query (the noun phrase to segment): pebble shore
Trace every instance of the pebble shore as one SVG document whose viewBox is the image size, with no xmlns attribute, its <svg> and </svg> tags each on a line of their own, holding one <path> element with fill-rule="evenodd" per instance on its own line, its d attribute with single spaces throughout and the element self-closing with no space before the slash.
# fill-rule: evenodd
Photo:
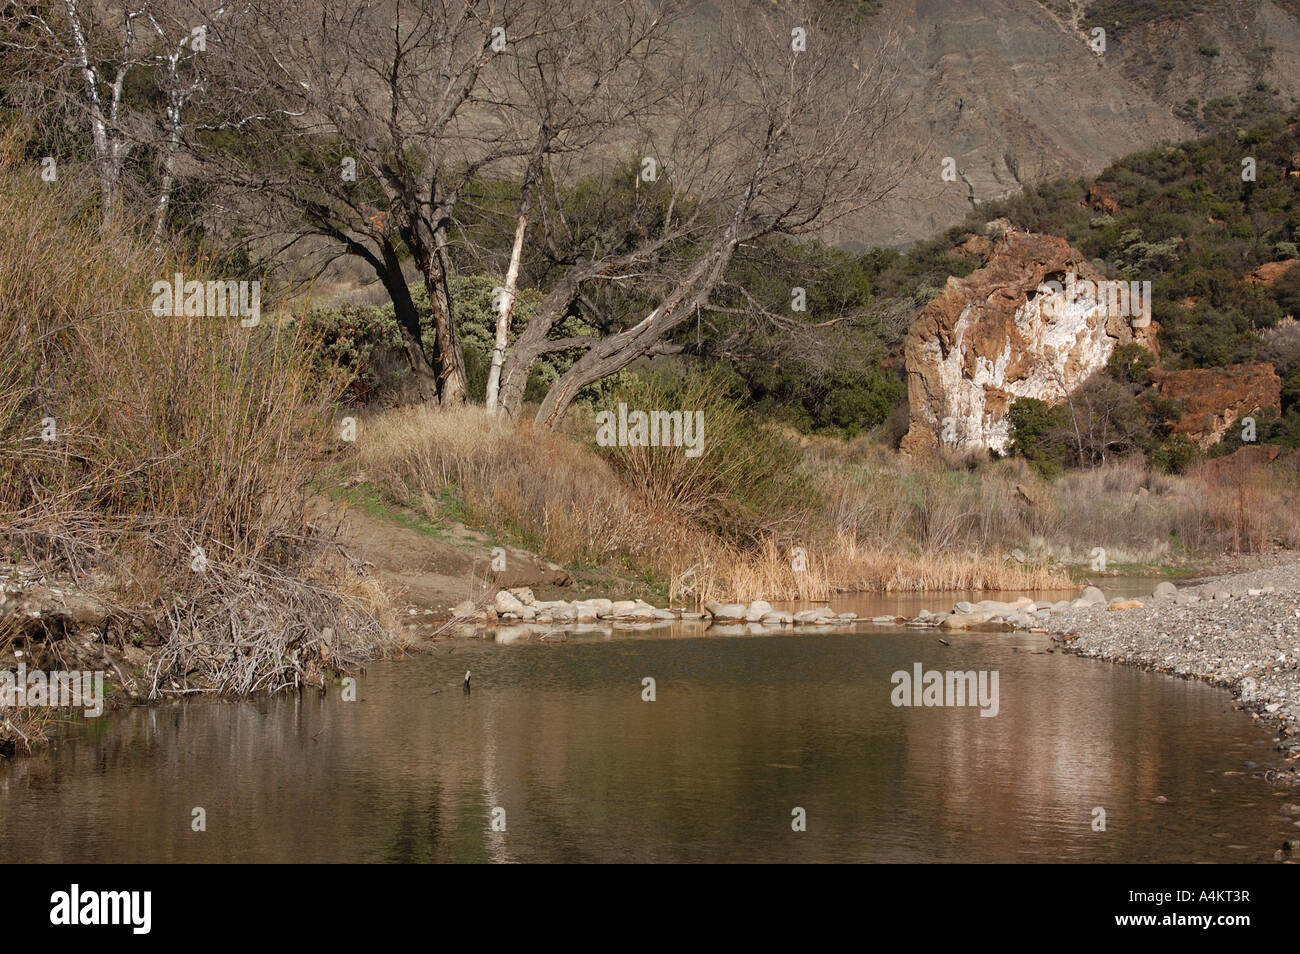
<svg viewBox="0 0 1300 954">
<path fill-rule="evenodd" d="M 1047 630 L 1067 652 L 1201 680 L 1229 689 L 1254 716 L 1279 734 L 1279 748 L 1293 758 L 1300 757 L 1300 600 L 1300 561 L 1279 566 L 1219 577 L 1197 585 L 1178 588 L 1162 583 L 1157 596 L 1129 602 L 1134 604 L 1119 613 L 1104 603 L 1077 605 L 1052 614 Z M 1279 781 L 1295 781 L 1300 772 L 1278 771 Z"/>
</svg>

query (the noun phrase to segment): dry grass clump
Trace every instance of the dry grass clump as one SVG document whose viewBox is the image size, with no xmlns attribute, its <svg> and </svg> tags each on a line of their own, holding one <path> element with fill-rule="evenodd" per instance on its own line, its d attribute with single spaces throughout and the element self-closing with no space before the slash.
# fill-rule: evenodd
<svg viewBox="0 0 1300 954">
<path fill-rule="evenodd" d="M 362 422 L 357 442 L 358 466 L 400 503 L 438 515 L 439 501 L 453 493 L 469 523 L 517 535 L 548 559 L 571 565 L 600 566 L 613 561 L 632 561 L 653 570 L 663 569 L 669 556 L 687 546 L 694 535 L 675 513 L 651 506 L 623 484 L 608 465 L 589 450 L 564 435 L 490 415 L 475 405 L 446 409 L 416 405 L 382 413 Z"/>
<path fill-rule="evenodd" d="M 1019 459 L 980 462 L 956 467 L 914 462 L 869 441 L 843 442 L 804 437 L 789 442 L 800 454 L 788 484 L 806 489 L 800 507 L 774 505 L 763 525 L 754 526 L 754 509 L 735 502 L 701 465 L 672 459 L 681 448 L 597 448 L 579 437 L 595 433 L 590 411 L 576 411 L 565 436 L 466 409 L 413 408 L 383 413 L 368 421 L 358 447 L 359 465 L 401 502 L 440 513 L 450 492 L 459 500 L 470 522 L 520 536 L 549 558 L 566 564 L 632 566 L 668 581 L 673 600 L 822 599 L 844 590 L 1048 590 L 1070 588 L 1069 566 L 1091 567 L 1104 549 L 1107 566 L 1161 563 L 1176 551 L 1224 552 L 1300 543 L 1295 474 L 1276 464 L 1239 474 L 1208 470 L 1180 478 L 1153 471 L 1140 457 L 1120 459 L 1046 483 Z M 730 469 L 713 463 L 732 483 L 763 480 L 762 467 Z M 729 513 L 740 514 L 733 528 L 717 528 Z"/>
<path fill-rule="evenodd" d="M 153 607 L 156 619 L 172 626 L 202 618 L 201 632 L 241 632 L 240 647 L 302 624 L 289 617 L 307 610 L 317 615 L 316 631 L 336 623 L 331 659 L 350 664 L 368 652 L 377 637 L 375 616 L 332 589 L 347 559 L 335 553 L 333 570 L 323 571 L 323 542 L 307 518 L 306 491 L 335 442 L 335 403 L 344 382 L 318 376 L 310 343 L 269 324 L 243 329 L 236 317 L 156 317 L 150 309 L 152 284 L 179 271 L 188 279 L 208 279 L 199 267 L 146 247 L 127 234 L 99 232 L 75 184 L 43 183 L 0 149 L 0 347 L 7 357 L 0 367 L 0 542 L 50 575 L 73 580 L 97 567 L 120 582 L 114 597 L 124 605 Z M 258 660 L 272 667 L 251 680 L 229 680 L 214 670 L 209 681 L 216 690 L 293 684 L 282 673 L 290 642 L 257 648 Z M 223 582 L 191 568 L 199 556 L 228 570 Z M 299 649 L 300 680 L 315 673 Z M 164 653 L 177 632 L 163 627 Z M 170 600 L 193 608 L 178 617 Z M 240 616 L 263 614 L 255 626 Z"/>
<path fill-rule="evenodd" d="M 1188 505 L 1180 515 L 1180 533 L 1190 546 L 1233 554 L 1258 552 L 1274 545 L 1300 549 L 1300 455 L 1293 453 L 1278 461 L 1269 463 L 1244 453 L 1204 462 L 1189 470 L 1188 478 L 1195 490 Z"/>
<path fill-rule="evenodd" d="M 1051 590 L 1071 587 L 1068 566 L 1091 566 L 1103 550 L 1107 566 L 1130 564 L 1156 565 L 1170 558 L 1176 548 L 1194 554 L 1255 552 L 1273 546 L 1300 547 L 1300 475 L 1296 456 L 1271 464 L 1245 459 L 1204 467 L 1184 477 L 1154 471 L 1141 457 L 1112 460 L 1092 470 L 1072 472 L 1049 484 L 1017 458 L 952 468 L 910 461 L 882 447 L 861 441 L 850 444 L 805 439 L 805 465 L 825 504 L 820 519 L 807 523 L 802 534 L 783 536 L 758 547 L 699 554 L 674 577 L 674 593 L 720 599 L 822 599 L 842 590 Z M 801 548 L 800 569 L 794 569 L 796 547 Z"/>
<path fill-rule="evenodd" d="M 1045 482 L 1017 457 L 949 470 L 935 463 L 913 462 L 884 449 L 852 446 L 841 452 L 823 449 L 812 460 L 828 502 L 828 516 L 836 530 L 852 533 L 861 549 L 895 555 L 918 554 L 930 563 L 938 556 L 977 555 L 976 564 L 998 563 L 1010 550 L 1023 550 L 1030 564 L 1090 565 L 1098 548 L 1105 549 L 1108 564 L 1156 564 L 1168 558 L 1175 548 L 1216 552 L 1233 549 L 1227 525 L 1193 516 L 1207 503 L 1205 478 L 1171 476 L 1152 469 L 1140 456 L 1112 460 L 1091 470 L 1069 472 L 1054 482 Z"/>
<path fill-rule="evenodd" d="M 701 606 L 712 599 L 719 602 L 750 601 L 757 599 L 810 601 L 827 599 L 836 588 L 828 575 L 824 554 L 806 547 L 781 545 L 770 537 L 746 551 L 715 540 L 712 545 L 704 544 L 682 555 L 684 561 L 670 573 L 670 600 Z"/>
<path fill-rule="evenodd" d="M 751 414 L 731 396 L 718 376 L 690 374 L 667 381 L 647 372 L 633 378 L 591 411 L 576 409 L 566 418 L 567 431 L 610 463 L 623 483 L 656 512 L 674 513 L 692 526 L 749 550 L 771 536 L 783 537 L 798 532 L 821 512 L 820 494 L 802 464 L 803 456 L 788 435 Z M 628 444 L 610 443 L 618 420 L 636 413 L 658 416 L 659 428 L 651 417 L 646 447 L 633 440 L 630 426 Z M 605 441 L 599 440 L 601 413 L 605 414 Z"/>
<path fill-rule="evenodd" d="M 1043 484 L 1044 509 L 1051 513 L 1041 534 L 1041 544 L 1065 563 L 1089 564 L 1098 548 L 1104 549 L 1108 564 L 1157 564 L 1168 557 L 1179 540 L 1179 516 L 1191 502 L 1191 490 L 1185 478 L 1168 476 L 1150 468 L 1140 455 L 1112 460 L 1090 470 L 1068 472 L 1052 484 Z"/>
<path fill-rule="evenodd" d="M 698 555 L 698 561 L 673 576 L 672 597 L 702 602 L 764 599 L 795 600 L 824 600 L 839 592 L 874 591 L 1015 590 L 1041 591 L 1074 587 L 1063 566 L 1038 563 L 1023 563 L 974 553 L 921 553 L 863 547 L 852 533 L 840 532 L 827 545 L 779 546 L 770 540 L 750 551 L 720 548 Z"/>
<path fill-rule="evenodd" d="M 474 406 L 449 409 L 413 407 L 383 412 L 363 422 L 357 444 L 357 467 L 401 503 L 439 515 L 449 494 L 454 494 L 470 523 L 521 536 L 547 558 L 572 565 L 631 565 L 669 581 L 672 599 L 821 599 L 847 589 L 1046 589 L 1069 584 L 1060 567 L 1025 565 L 965 548 L 982 532 L 987 537 L 991 510 L 978 495 L 991 492 L 968 475 L 931 471 L 918 474 L 897 467 L 888 474 L 809 452 L 800 477 L 813 487 L 810 498 L 828 501 L 824 513 L 776 512 L 756 540 L 744 545 L 745 533 L 713 533 L 694 507 L 676 506 L 654 491 L 655 486 L 690 487 L 690 475 L 636 478 L 646 470 L 633 458 L 621 476 L 592 449 L 567 436 L 489 415 Z M 704 498 L 714 514 L 725 512 L 725 495 L 709 489 Z M 952 492 L 957 485 L 969 489 L 966 496 Z"/>
<path fill-rule="evenodd" d="M 861 548 L 850 537 L 837 541 L 837 546 L 827 557 L 828 571 L 840 590 L 926 591 L 972 590 L 1010 591 L 1067 589 L 1073 586 L 1064 567 L 1058 564 L 1028 562 L 1024 563 L 990 554 L 952 552 L 912 553 Z"/>
</svg>

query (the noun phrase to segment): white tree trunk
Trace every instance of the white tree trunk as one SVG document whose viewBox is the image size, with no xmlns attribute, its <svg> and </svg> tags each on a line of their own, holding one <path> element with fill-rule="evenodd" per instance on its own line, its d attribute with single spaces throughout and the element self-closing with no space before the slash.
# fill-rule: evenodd
<svg viewBox="0 0 1300 954">
<path fill-rule="evenodd" d="M 497 317 L 493 349 L 486 387 L 485 406 L 490 415 L 497 413 L 501 373 L 507 347 L 516 296 L 521 257 L 527 222 L 527 199 L 521 202 L 521 210 L 518 216 L 511 255 Z"/>
</svg>

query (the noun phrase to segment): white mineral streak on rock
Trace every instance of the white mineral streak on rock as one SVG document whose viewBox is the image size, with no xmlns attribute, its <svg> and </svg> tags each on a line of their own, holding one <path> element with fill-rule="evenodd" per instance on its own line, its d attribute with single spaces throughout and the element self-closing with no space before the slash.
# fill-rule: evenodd
<svg viewBox="0 0 1300 954">
<path fill-rule="evenodd" d="M 986 266 L 962 280 L 950 279 L 942 293 L 919 313 L 909 331 L 906 346 L 911 426 L 902 448 L 911 454 L 940 446 L 958 452 L 992 450 L 1003 455 L 1010 450 L 1011 437 L 1007 411 L 1017 398 L 1033 398 L 1057 405 L 1106 364 L 1118 344 L 1135 340 L 1135 332 L 1105 290 L 1094 285 L 1101 277 L 1062 239 L 1016 232 L 1000 242 Z M 1136 332 L 1143 343 L 1154 340 L 1154 323 Z"/>
</svg>

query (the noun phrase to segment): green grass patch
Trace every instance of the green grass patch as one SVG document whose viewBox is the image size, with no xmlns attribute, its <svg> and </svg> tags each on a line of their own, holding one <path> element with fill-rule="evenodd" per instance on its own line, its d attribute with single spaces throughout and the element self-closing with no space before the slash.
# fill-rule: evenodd
<svg viewBox="0 0 1300 954">
<path fill-rule="evenodd" d="M 449 529 L 446 524 L 429 518 L 393 502 L 378 486 L 368 483 L 363 483 L 350 487 L 333 486 L 324 491 L 329 497 L 357 507 L 372 516 L 416 532 L 445 541 L 449 538 Z"/>
</svg>

